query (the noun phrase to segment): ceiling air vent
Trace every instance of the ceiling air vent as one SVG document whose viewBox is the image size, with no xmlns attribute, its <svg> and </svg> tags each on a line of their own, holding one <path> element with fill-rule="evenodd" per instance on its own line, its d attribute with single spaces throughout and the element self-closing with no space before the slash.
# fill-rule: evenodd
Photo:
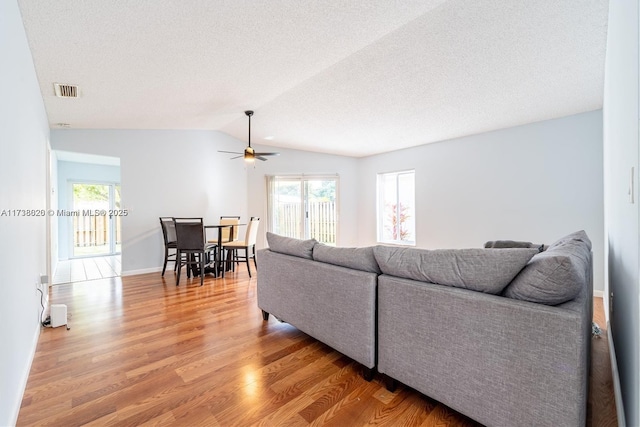
<svg viewBox="0 0 640 427">
<path fill-rule="evenodd" d="M 78 87 L 73 85 L 65 84 L 54 83 L 55 93 L 57 97 L 68 98 L 76 98 L 79 96 Z"/>
</svg>

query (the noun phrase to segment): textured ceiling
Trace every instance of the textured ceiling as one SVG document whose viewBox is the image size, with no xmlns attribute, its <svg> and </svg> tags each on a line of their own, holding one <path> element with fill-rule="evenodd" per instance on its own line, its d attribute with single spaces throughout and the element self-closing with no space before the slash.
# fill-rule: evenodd
<svg viewBox="0 0 640 427">
<path fill-rule="evenodd" d="M 51 127 L 67 122 L 71 128 L 108 129 L 215 129 L 247 142 L 246 108 L 256 110 L 252 120 L 252 143 L 356 156 L 363 156 L 491 130 L 594 110 L 602 107 L 608 1 L 583 0 L 546 0 L 526 1 L 482 0 L 391 0 L 302 2 L 298 0 L 192 0 L 187 2 L 179 0 L 18 0 Z M 82 95 L 78 99 L 56 99 L 52 83 L 78 84 Z"/>
</svg>

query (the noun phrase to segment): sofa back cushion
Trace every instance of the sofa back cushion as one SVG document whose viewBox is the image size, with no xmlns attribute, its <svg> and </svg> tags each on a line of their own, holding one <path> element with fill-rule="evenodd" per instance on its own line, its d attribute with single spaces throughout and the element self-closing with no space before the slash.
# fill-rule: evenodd
<svg viewBox="0 0 640 427">
<path fill-rule="evenodd" d="M 303 240 L 282 236 L 267 231 L 266 235 L 268 246 L 271 251 L 308 259 L 313 259 L 313 248 L 318 242 L 314 239 Z"/>
<path fill-rule="evenodd" d="M 562 238 L 555 242 L 545 251 L 534 256 L 527 265 L 504 291 L 504 295 L 511 298 L 550 305 L 557 305 L 574 299 L 580 292 L 583 287 L 591 283 L 590 278 L 586 276 L 590 274 L 591 242 L 584 231 L 578 231 Z"/>
<path fill-rule="evenodd" d="M 447 249 L 431 250 L 381 246 L 377 246 L 374 250 L 375 257 L 382 272 L 394 276 L 432 283 L 468 289 L 493 294 L 500 294 L 539 249 L 532 248 L 494 249 Z"/>
<path fill-rule="evenodd" d="M 347 248 L 330 246 L 319 243 L 313 247 L 313 259 L 317 261 L 336 265 L 358 270 L 380 274 L 380 269 L 373 253 L 374 247 Z"/>
</svg>

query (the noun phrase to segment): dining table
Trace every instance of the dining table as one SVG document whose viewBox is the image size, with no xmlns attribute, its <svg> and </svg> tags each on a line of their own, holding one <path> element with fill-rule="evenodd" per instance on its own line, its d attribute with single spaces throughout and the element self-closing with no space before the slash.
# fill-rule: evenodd
<svg viewBox="0 0 640 427">
<path fill-rule="evenodd" d="M 243 223 L 235 224 L 219 224 L 208 224 L 204 225 L 205 233 L 207 229 L 217 229 L 217 246 L 215 252 L 213 265 L 204 271 L 209 272 L 213 272 L 217 277 L 222 274 L 223 265 L 222 254 L 222 228 L 230 228 L 229 237 L 230 241 L 234 240 L 235 235 L 237 227 L 242 226 L 247 226 Z"/>
</svg>

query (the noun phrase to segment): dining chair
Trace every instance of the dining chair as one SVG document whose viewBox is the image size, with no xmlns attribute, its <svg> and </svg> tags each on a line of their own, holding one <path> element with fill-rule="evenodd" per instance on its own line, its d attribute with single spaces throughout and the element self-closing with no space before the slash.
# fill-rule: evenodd
<svg viewBox="0 0 640 427">
<path fill-rule="evenodd" d="M 164 276 L 168 262 L 174 262 L 174 272 L 177 268 L 178 262 L 176 261 L 177 253 L 177 241 L 175 227 L 172 217 L 159 217 L 163 235 L 164 243 L 164 262 L 162 272 L 162 276 Z M 169 253 L 171 249 L 174 253 Z"/>
<path fill-rule="evenodd" d="M 200 270 L 200 285 L 203 286 L 205 267 L 208 262 L 208 253 L 216 247 L 217 245 L 206 242 L 204 226 L 202 218 L 173 218 L 177 240 L 177 254 L 178 266 L 177 271 L 176 286 L 179 285 L 181 270 L 184 265 L 192 269 L 195 275 L 197 266 Z M 187 273 L 189 276 L 189 269 Z"/>
<path fill-rule="evenodd" d="M 257 264 L 255 254 L 255 246 L 257 238 L 258 229 L 260 218 L 256 217 L 251 217 L 247 227 L 244 240 L 239 240 L 233 241 L 223 244 L 223 249 L 231 252 L 227 258 L 227 262 L 231 262 L 233 266 L 241 261 L 245 261 L 248 269 L 249 276 L 252 277 L 249 260 L 253 259 L 255 267 L 257 271 Z M 239 255 L 238 250 L 244 250 L 244 255 Z M 223 276 L 224 274 L 224 268 L 223 270 Z"/>
<path fill-rule="evenodd" d="M 231 233 L 231 228 L 229 227 L 219 228 L 219 232 L 221 233 L 221 242 L 226 243 L 231 241 L 238 240 L 238 227 L 233 227 L 233 236 Z M 232 225 L 236 226 L 239 224 L 240 216 L 220 216 L 220 225 Z M 217 240 L 208 240 L 209 243 L 217 243 Z"/>
</svg>

